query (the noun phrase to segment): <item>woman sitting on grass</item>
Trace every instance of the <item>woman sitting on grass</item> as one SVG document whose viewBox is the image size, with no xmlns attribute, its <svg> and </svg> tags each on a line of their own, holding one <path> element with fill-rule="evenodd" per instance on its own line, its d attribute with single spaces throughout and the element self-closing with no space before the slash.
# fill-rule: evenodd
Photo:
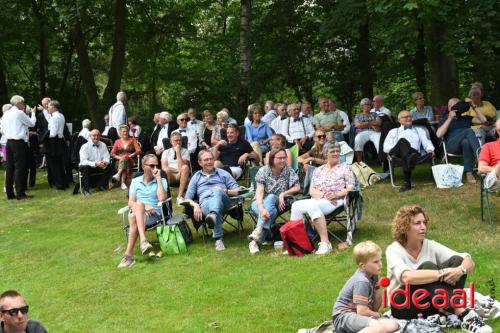
<svg viewBox="0 0 500 333">
<path fill-rule="evenodd" d="M 398 319 L 416 319 L 420 313 L 425 317 L 439 313 L 439 309 L 433 307 L 431 300 L 437 294 L 437 289 L 446 290 L 449 296 L 447 301 L 450 305 L 447 311 L 455 313 L 462 322 L 461 329 L 468 332 L 492 333 L 491 329 L 474 310 L 463 307 L 459 308 L 452 308 L 450 300 L 454 289 L 463 289 L 468 274 L 474 267 L 474 263 L 469 253 L 459 253 L 435 241 L 426 239 L 429 218 L 421 207 L 416 205 L 402 206 L 393 220 L 392 233 L 394 241 L 386 250 L 387 270 L 390 283 L 387 290 L 388 296 L 395 289 L 404 289 L 407 283 L 409 286 L 411 298 L 415 290 L 427 290 L 430 295 L 419 300 L 420 305 L 428 302 L 431 306 L 423 309 L 417 308 L 410 299 L 409 308 L 398 309 L 394 307 L 390 308 L 393 316 Z M 395 299 L 396 303 L 401 304 L 405 301 L 403 294 L 396 294 Z"/>
<path fill-rule="evenodd" d="M 319 255 L 324 255 L 332 252 L 332 247 L 329 241 L 325 216 L 331 213 L 336 209 L 344 205 L 345 196 L 354 188 L 355 182 L 355 178 L 350 165 L 344 163 L 340 163 L 340 145 L 337 143 L 328 143 L 324 150 L 327 156 L 327 160 L 326 164 L 314 170 L 311 182 L 311 186 L 309 192 L 311 199 L 297 201 L 292 205 L 291 214 L 291 220 L 296 220 L 303 219 L 303 214 L 307 213 L 312 221 L 315 228 L 320 236 L 320 240 L 316 254 Z M 348 247 L 347 243 L 340 243 L 338 249 L 344 249 Z"/>
</svg>

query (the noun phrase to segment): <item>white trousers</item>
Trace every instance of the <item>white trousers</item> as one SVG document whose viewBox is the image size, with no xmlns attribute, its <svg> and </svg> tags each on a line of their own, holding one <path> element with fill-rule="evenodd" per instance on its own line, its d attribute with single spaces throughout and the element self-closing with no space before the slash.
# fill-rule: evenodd
<svg viewBox="0 0 500 333">
<path fill-rule="evenodd" d="M 381 134 L 380 132 L 376 132 L 372 130 L 366 130 L 368 131 L 364 131 L 357 133 L 355 137 L 354 148 L 355 151 L 363 151 L 365 144 L 369 141 L 373 142 L 378 153 Z"/>
<path fill-rule="evenodd" d="M 296 220 L 303 219 L 303 214 L 307 213 L 312 221 L 316 220 L 318 218 L 331 213 L 336 209 L 344 204 L 344 199 L 338 199 L 335 206 L 329 200 L 325 199 L 307 199 L 294 202 L 291 208 L 291 220 Z"/>
</svg>

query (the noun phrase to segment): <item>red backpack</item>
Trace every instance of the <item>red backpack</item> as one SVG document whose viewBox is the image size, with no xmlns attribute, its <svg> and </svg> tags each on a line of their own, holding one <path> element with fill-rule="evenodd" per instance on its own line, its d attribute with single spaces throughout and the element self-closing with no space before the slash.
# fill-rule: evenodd
<svg viewBox="0 0 500 333">
<path fill-rule="evenodd" d="M 316 251 L 308 236 L 305 227 L 303 220 L 297 220 L 295 221 L 290 221 L 288 222 L 280 228 L 280 233 L 285 246 L 290 256 L 303 256 L 310 253 Z"/>
</svg>

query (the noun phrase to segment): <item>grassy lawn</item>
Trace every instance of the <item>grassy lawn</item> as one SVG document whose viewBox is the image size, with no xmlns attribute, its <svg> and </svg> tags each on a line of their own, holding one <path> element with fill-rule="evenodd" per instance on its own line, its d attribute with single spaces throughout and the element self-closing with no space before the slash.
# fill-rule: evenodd
<svg viewBox="0 0 500 333">
<path fill-rule="evenodd" d="M 276 257 L 271 246 L 254 257 L 248 254 L 248 242 L 229 229 L 225 239 L 227 251 L 216 253 L 210 240 L 204 244 L 200 235 L 196 235 L 187 255 L 165 257 L 155 261 L 136 255 L 137 264 L 128 270 L 115 269 L 122 256 L 125 240 L 117 210 L 126 204 L 125 193 L 118 189 L 88 197 L 72 196 L 69 190 L 59 194 L 48 188 L 45 173 L 39 173 L 37 187 L 28 193 L 36 195 L 32 201 L 7 201 L 3 193 L 0 200 L 0 290 L 15 289 L 24 294 L 31 308 L 30 317 L 41 320 L 49 332 L 295 332 L 298 328 L 315 326 L 330 317 L 333 303 L 342 285 L 355 269 L 350 250 L 319 258 L 312 255 L 302 258 Z M 468 279 L 476 284 L 476 290 L 484 294 L 490 292 L 486 283 L 491 277 L 500 286 L 499 234 L 480 219 L 479 184 L 448 190 L 436 190 L 429 171 L 420 166 L 416 178 L 417 189 L 401 194 L 391 188 L 389 180 L 379 183 L 364 191 L 365 205 L 362 219 L 355 234 L 355 242 L 370 239 L 385 247 L 391 243 L 390 224 L 397 209 L 404 204 L 421 204 L 431 216 L 429 238 L 437 240 L 456 250 L 470 252 L 477 266 Z M 494 197 L 494 212 L 496 224 L 500 224 L 500 200 Z M 500 320 L 490 323 L 495 331 L 500 331 Z M 250 233 L 251 225 L 249 219 L 246 223 L 246 234 Z M 0 180 L 3 185 L 3 171 Z"/>
</svg>

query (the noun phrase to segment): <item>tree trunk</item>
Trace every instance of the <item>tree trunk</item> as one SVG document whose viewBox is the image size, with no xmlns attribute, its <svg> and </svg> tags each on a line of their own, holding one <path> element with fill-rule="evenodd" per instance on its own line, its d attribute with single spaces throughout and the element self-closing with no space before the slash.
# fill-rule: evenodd
<svg viewBox="0 0 500 333">
<path fill-rule="evenodd" d="M 61 99 L 63 98 L 68 76 L 69 75 L 69 71 L 71 67 L 73 52 L 74 50 L 72 38 L 71 34 L 69 34 L 68 39 L 68 51 L 64 66 L 64 72 L 59 91 L 59 95 Z"/>
<path fill-rule="evenodd" d="M 418 32 L 417 39 L 417 47 L 413 64 L 415 72 L 416 82 L 419 91 L 421 91 L 427 98 L 426 89 L 426 77 L 425 73 L 426 53 L 424 39 L 424 31 L 423 24 L 419 23 L 417 28 Z"/>
<path fill-rule="evenodd" d="M 9 99 L 7 86 L 4 69 L 5 70 L 3 63 L 3 61 L 0 57 L 0 103 L 1 105 L 5 104 L 9 102 Z"/>
<path fill-rule="evenodd" d="M 73 40 L 78 57 L 80 73 L 87 101 L 88 109 L 91 116 L 91 121 L 97 125 L 100 117 L 98 111 L 98 100 L 99 102 L 92 66 L 89 59 L 87 46 L 83 35 L 80 22 L 77 20 L 72 32 Z"/>
<path fill-rule="evenodd" d="M 446 54 L 443 49 L 446 38 L 447 30 L 446 24 L 443 22 L 438 22 L 434 21 L 429 23 L 425 32 L 426 48 L 427 57 L 429 65 L 431 78 L 431 103 L 435 105 L 446 105 L 448 100 L 453 97 L 458 97 L 458 88 L 459 84 L 458 79 L 458 72 L 455 60 Z"/>
<path fill-rule="evenodd" d="M 373 73 L 371 65 L 371 54 L 370 50 L 369 29 L 369 25 L 368 18 L 367 18 L 361 25 L 359 29 L 360 37 L 357 44 L 358 48 L 358 57 L 360 72 L 361 89 L 363 97 L 373 98 Z"/>
<path fill-rule="evenodd" d="M 126 28 L 127 11 L 126 6 L 126 0 L 116 0 L 115 7 L 115 27 L 113 45 L 113 50 L 110 69 L 108 82 L 104 92 L 103 98 L 101 104 L 101 114 L 102 116 L 115 101 L 116 95 L 120 90 L 121 81 L 123 74 L 125 64 Z M 101 116 L 95 124 L 100 127 L 104 124 Z"/>
<path fill-rule="evenodd" d="M 251 66 L 251 20 L 252 0 L 241 0 L 240 3 L 240 89 L 238 99 L 238 106 L 239 104 L 238 112 L 240 115 L 244 115 L 250 102 L 249 90 L 251 78 L 250 76 Z"/>
<path fill-rule="evenodd" d="M 40 7 L 43 6 L 43 1 L 41 1 L 39 6 L 36 0 L 32 0 L 32 6 L 34 14 L 36 21 L 35 21 L 38 26 L 38 30 L 39 34 L 38 36 L 39 50 L 39 64 L 40 98 L 44 98 L 47 94 L 47 86 L 46 69 L 48 58 L 48 52 L 45 23 L 45 18 L 43 13 L 41 12 Z"/>
</svg>

